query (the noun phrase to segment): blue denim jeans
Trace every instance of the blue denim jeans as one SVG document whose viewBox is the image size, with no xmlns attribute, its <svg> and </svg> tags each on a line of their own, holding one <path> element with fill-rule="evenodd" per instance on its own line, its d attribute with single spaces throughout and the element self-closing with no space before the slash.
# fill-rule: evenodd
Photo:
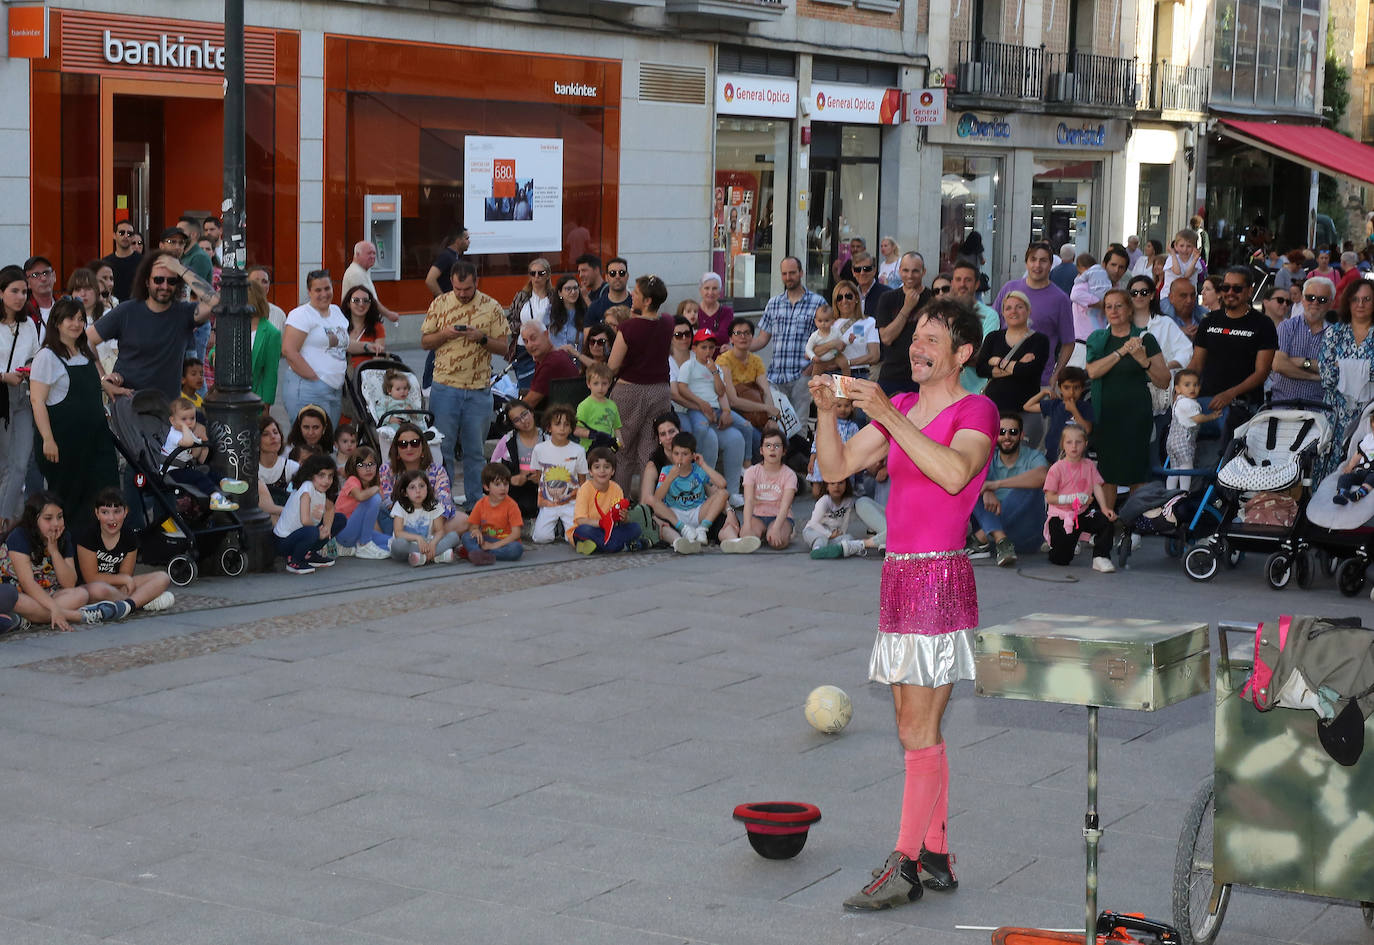
<svg viewBox="0 0 1374 945">
<path fill-rule="evenodd" d="M 1012 488 L 1001 502 L 1001 512 L 995 515 L 985 507 L 980 496 L 974 505 L 973 518 L 979 529 L 990 536 L 995 531 L 1005 532 L 1018 550 L 1037 550 L 1042 543 L 1046 516 L 1043 492 L 1034 489 Z"/>
<path fill-rule="evenodd" d="M 489 551 L 497 561 L 512 561 L 519 560 L 523 553 L 523 545 L 517 540 Z M 477 539 L 471 532 L 467 532 L 462 535 L 462 544 L 469 554 L 478 549 Z"/>
<path fill-rule="evenodd" d="M 309 404 L 315 404 L 325 409 L 329 416 L 332 424 L 337 425 L 341 415 L 342 400 L 341 389 L 335 388 L 320 380 L 305 380 L 288 368 L 282 375 L 282 398 L 289 422 L 293 422 L 301 408 Z"/>
<path fill-rule="evenodd" d="M 608 539 L 602 526 L 578 525 L 573 534 L 575 541 L 592 541 L 596 546 L 596 551 L 610 553 L 622 551 L 627 543 L 638 539 L 641 535 L 640 525 L 632 522 L 624 522 L 614 525 Z"/>
<path fill-rule="evenodd" d="M 441 446 L 445 466 L 452 481 L 455 476 L 455 445 L 461 445 L 463 469 L 464 511 L 470 511 L 478 499 L 482 498 L 481 471 L 485 463 L 484 447 L 486 434 L 491 422 L 493 401 L 490 389 L 467 389 L 452 387 L 436 381 L 431 387 L 430 408 L 434 415 L 434 425 L 444 437 Z"/>
<path fill-rule="evenodd" d="M 376 527 L 378 513 L 382 503 L 381 493 L 359 504 L 348 517 L 345 525 L 336 537 L 338 544 L 345 547 L 357 547 L 370 541 L 383 550 L 387 549 L 391 536 L 378 531 Z"/>
<path fill-rule="evenodd" d="M 738 494 L 741 490 L 742 468 L 748 444 L 752 441 L 752 433 L 746 434 L 745 429 L 752 431 L 752 426 L 740 416 L 732 412 L 733 421 L 732 426 L 720 429 L 714 426 L 704 414 L 696 410 L 689 410 L 687 414 L 687 425 L 697 441 L 698 450 L 706 467 L 715 468 L 719 457 L 722 461 L 722 470 L 730 494 Z"/>
</svg>

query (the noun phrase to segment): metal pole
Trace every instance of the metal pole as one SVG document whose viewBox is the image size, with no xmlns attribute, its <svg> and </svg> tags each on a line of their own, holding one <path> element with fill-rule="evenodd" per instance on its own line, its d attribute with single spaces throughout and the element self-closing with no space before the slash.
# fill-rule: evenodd
<svg viewBox="0 0 1374 945">
<path fill-rule="evenodd" d="M 259 451 L 258 421 L 263 404 L 251 388 L 251 316 L 247 294 L 245 224 L 245 113 L 243 0 L 225 0 L 225 84 L 223 150 L 223 263 L 220 302 L 215 311 L 216 351 L 215 384 L 204 403 L 214 450 L 210 462 L 215 475 L 245 480 L 250 488 L 237 499 L 244 535 L 248 570 L 268 570 L 274 557 L 270 518 L 258 507 L 257 474 Z"/>
<path fill-rule="evenodd" d="M 1086 922 L 1085 945 L 1096 945 L 1096 927 L 1098 876 L 1098 845 L 1102 834 L 1097 807 L 1099 770 L 1098 761 L 1099 707 L 1088 705 L 1088 770 L 1087 774 L 1088 806 L 1085 818 L 1084 834 L 1086 845 Z"/>
</svg>

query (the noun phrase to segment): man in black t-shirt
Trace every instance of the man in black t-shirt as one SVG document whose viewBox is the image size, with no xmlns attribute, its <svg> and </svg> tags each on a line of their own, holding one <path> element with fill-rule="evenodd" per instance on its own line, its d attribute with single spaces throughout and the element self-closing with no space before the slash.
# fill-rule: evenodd
<svg viewBox="0 0 1374 945">
<path fill-rule="evenodd" d="M 1250 305 L 1250 269 L 1235 265 L 1224 272 L 1221 287 L 1222 308 L 1206 316 L 1196 331 L 1193 355 L 1188 367 L 1201 375 L 1201 393 L 1199 403 L 1204 412 L 1227 411 L 1221 421 L 1223 442 L 1229 439 L 1235 428 L 1249 418 L 1262 400 L 1264 384 L 1270 372 L 1278 343 L 1274 323 L 1268 317 L 1253 310 Z"/>
<path fill-rule="evenodd" d="M 885 293 L 879 301 L 875 321 L 883 347 L 880 371 L 877 380 L 884 392 L 890 396 L 898 392 L 918 390 L 918 385 L 913 381 L 909 350 L 913 339 L 919 312 L 929 300 L 932 294 L 923 284 L 925 273 L 924 258 L 917 252 L 907 252 L 900 258 L 898 271 L 902 282 L 901 288 Z"/>
<path fill-rule="evenodd" d="M 133 251 L 133 242 L 136 232 L 132 224 L 126 221 L 121 221 L 116 224 L 114 235 L 115 239 L 115 251 L 100 260 L 110 266 L 114 275 L 113 292 L 116 298 L 123 302 L 131 297 L 131 285 L 143 254 Z"/>
<path fill-rule="evenodd" d="M 466 228 L 460 228 L 446 234 L 442 248 L 433 261 L 424 281 L 435 298 L 452 291 L 450 276 L 453 265 L 466 254 L 470 244 L 469 234 Z"/>
</svg>

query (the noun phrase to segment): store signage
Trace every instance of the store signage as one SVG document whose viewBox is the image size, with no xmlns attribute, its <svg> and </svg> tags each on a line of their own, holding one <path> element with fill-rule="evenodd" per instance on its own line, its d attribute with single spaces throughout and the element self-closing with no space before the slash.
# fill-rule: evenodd
<svg viewBox="0 0 1374 945">
<path fill-rule="evenodd" d="M 593 98 L 598 97 L 598 87 L 577 82 L 563 83 L 554 81 L 554 94 L 578 97 Z"/>
<path fill-rule="evenodd" d="M 562 245 L 564 148 L 562 139 L 472 136 L 464 137 L 464 220 L 470 235 L 469 255 L 558 251 Z"/>
<path fill-rule="evenodd" d="M 1004 139 L 1009 145 L 1012 135 L 1012 127 L 1007 121 L 1000 117 L 994 117 L 987 120 L 981 120 L 976 114 L 969 112 L 961 115 L 956 126 L 956 133 L 959 138 L 988 140 L 995 139 Z"/>
<path fill-rule="evenodd" d="M 1056 143 L 1073 147 L 1096 148 L 1102 148 L 1106 146 L 1107 132 L 1106 125 L 1100 123 L 1095 126 L 1088 124 L 1081 127 L 1074 127 L 1060 121 L 1056 129 Z"/>
<path fill-rule="evenodd" d="M 716 89 L 716 114 L 787 118 L 796 118 L 798 97 L 796 80 L 746 75 L 732 75 L 723 74 L 717 76 Z"/>
<path fill-rule="evenodd" d="M 926 88 L 907 93 L 905 115 L 905 120 L 909 123 L 928 126 L 945 124 L 946 116 L 947 93 L 944 88 Z"/>
<path fill-rule="evenodd" d="M 818 83 L 811 85 L 812 118 L 816 121 L 890 125 L 899 124 L 902 119 L 901 100 L 901 90 Z"/>
<path fill-rule="evenodd" d="M 12 6 L 8 12 L 8 56 L 14 59 L 31 59 L 46 58 L 48 54 L 48 19 L 46 6 Z"/>
<path fill-rule="evenodd" d="M 106 73 L 130 71 L 208 79 L 222 81 L 226 54 L 222 24 L 156 19 L 77 11 L 59 11 L 62 71 Z M 275 35 L 273 31 L 259 28 L 245 29 L 245 80 L 251 83 L 268 84 L 275 82 Z"/>
</svg>

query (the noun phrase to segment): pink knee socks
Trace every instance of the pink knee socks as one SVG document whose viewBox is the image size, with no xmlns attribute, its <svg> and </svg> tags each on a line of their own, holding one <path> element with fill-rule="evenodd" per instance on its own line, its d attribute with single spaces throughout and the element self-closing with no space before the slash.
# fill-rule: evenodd
<svg viewBox="0 0 1374 945">
<path fill-rule="evenodd" d="M 934 746 L 905 752 L 905 777 L 899 833 L 895 849 L 914 860 L 918 857 L 922 844 L 931 852 L 947 853 L 947 824 L 949 771 L 944 742 Z"/>
</svg>

